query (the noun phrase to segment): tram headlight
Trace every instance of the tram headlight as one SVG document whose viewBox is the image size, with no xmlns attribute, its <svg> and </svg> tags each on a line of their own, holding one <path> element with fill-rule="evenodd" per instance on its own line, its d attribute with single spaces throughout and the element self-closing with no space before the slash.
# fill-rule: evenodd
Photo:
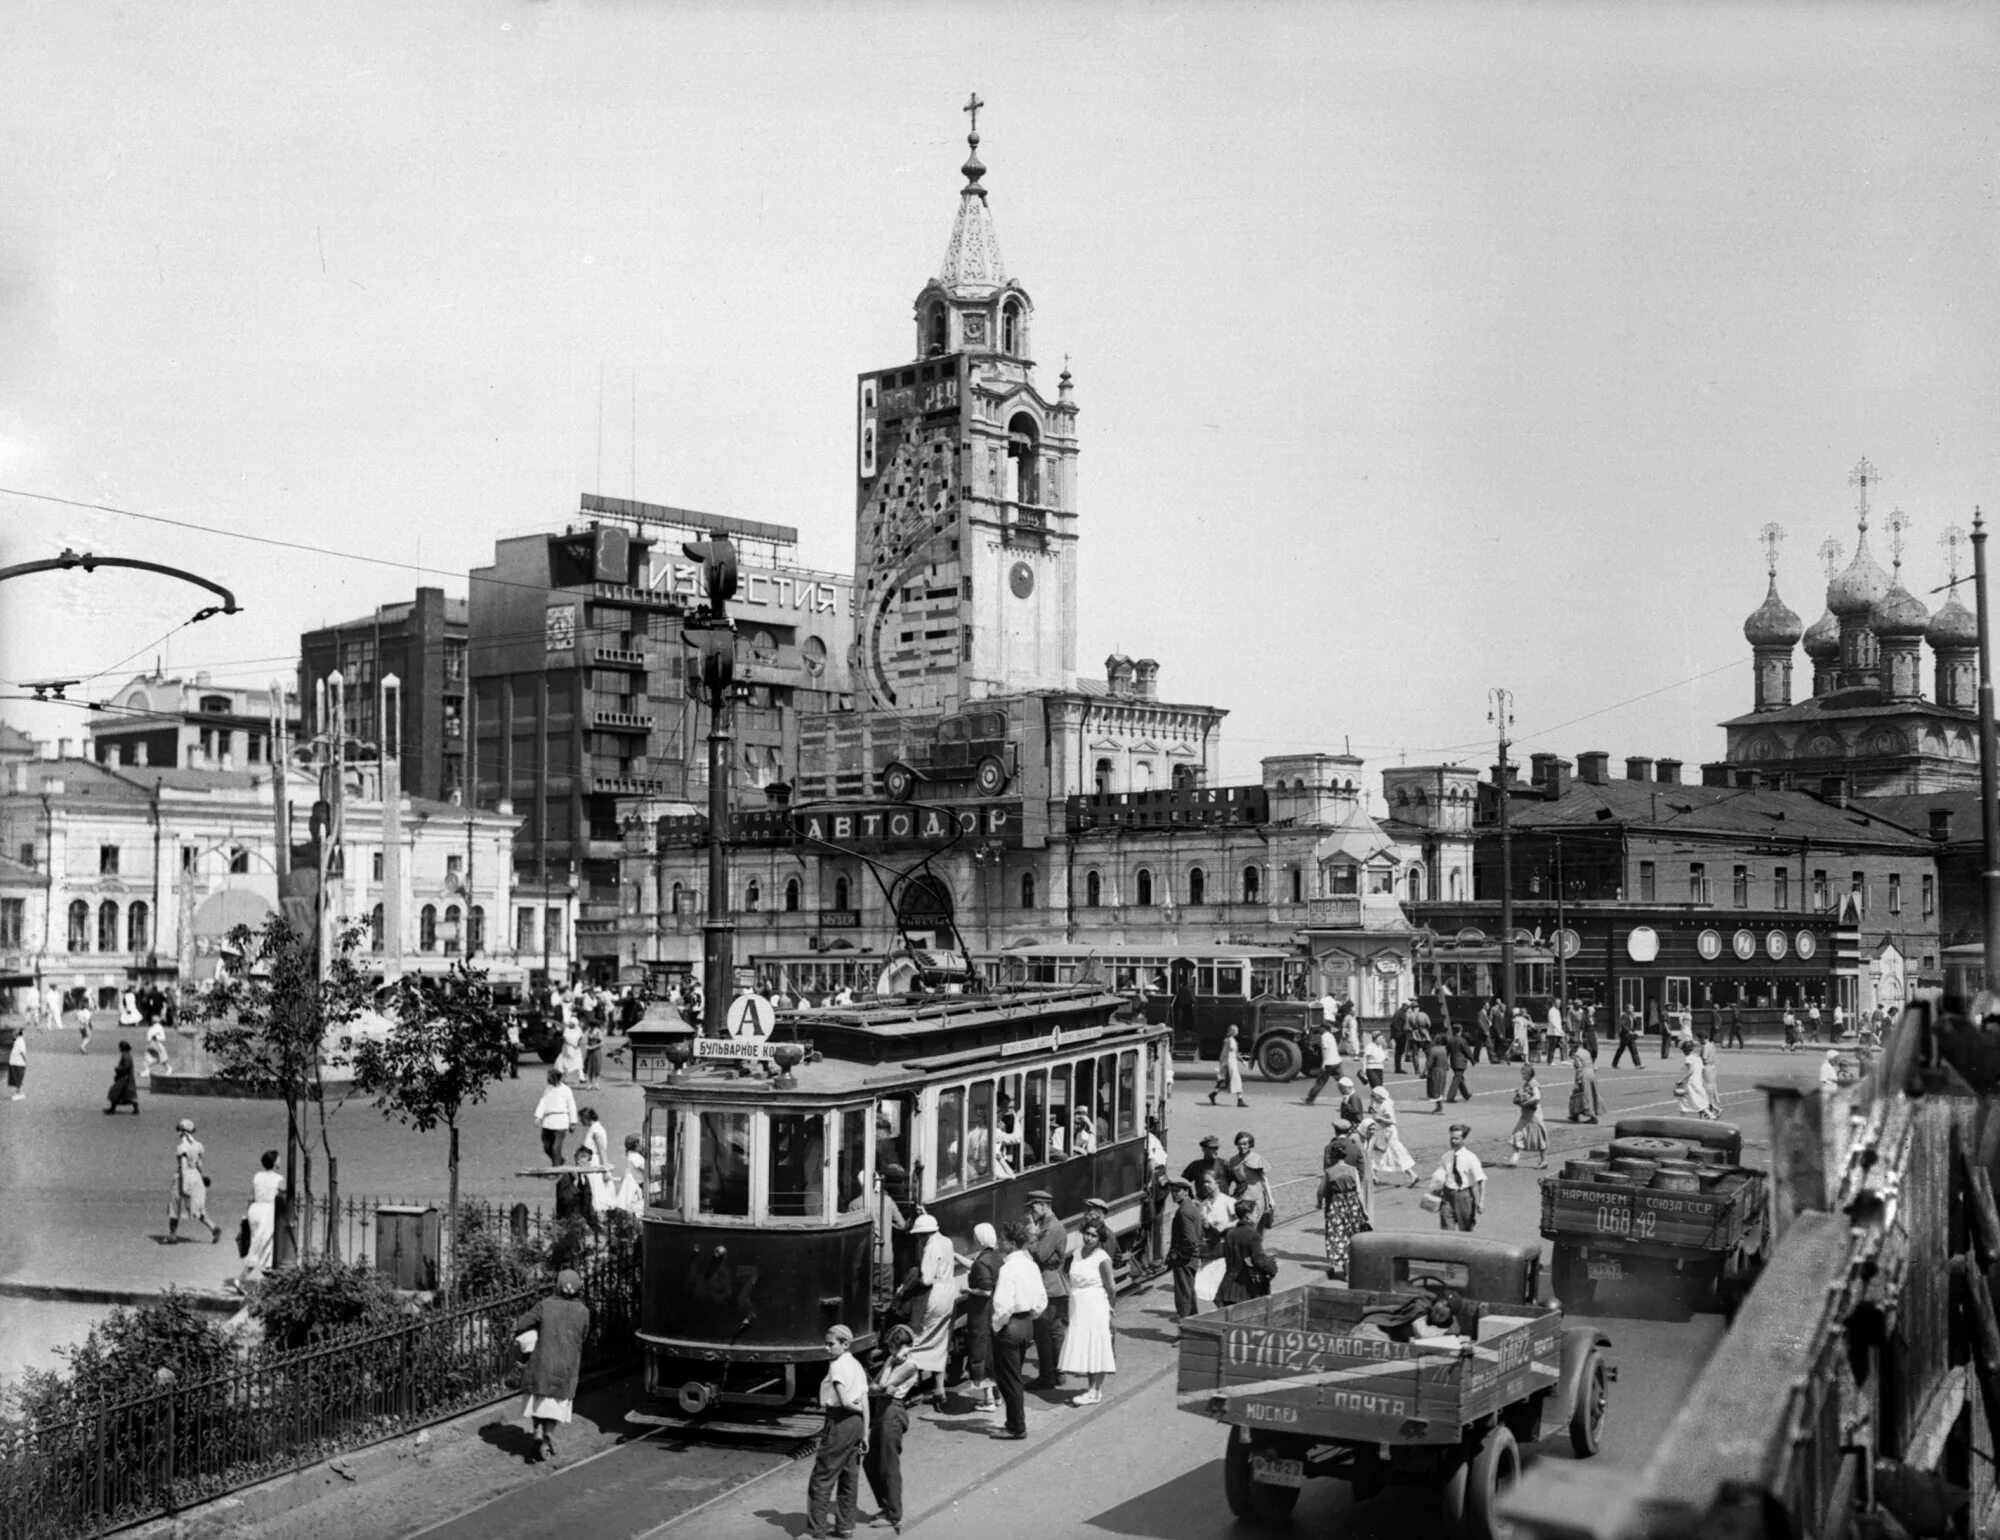
<svg viewBox="0 0 2000 1540">
<path fill-rule="evenodd" d="M 769 1052 L 780 1071 L 773 1085 L 779 1089 L 793 1089 L 797 1083 L 792 1071 L 806 1059 L 806 1050 L 803 1044 L 792 1042 L 773 1044 Z"/>
</svg>

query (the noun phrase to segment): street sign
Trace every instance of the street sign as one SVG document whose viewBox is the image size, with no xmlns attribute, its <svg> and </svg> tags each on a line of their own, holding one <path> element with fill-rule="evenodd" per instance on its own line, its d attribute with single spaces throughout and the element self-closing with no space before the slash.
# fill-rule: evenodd
<svg viewBox="0 0 2000 1540">
<path fill-rule="evenodd" d="M 699 1038 L 694 1045 L 695 1058 L 752 1062 L 769 1060 L 771 1056 L 763 1039 L 732 1039 Z"/>
<path fill-rule="evenodd" d="M 775 1024 L 775 1011 L 769 1000 L 755 993 L 741 996 L 731 1003 L 725 1020 L 731 1039 L 761 1041 L 769 1037 Z"/>
</svg>

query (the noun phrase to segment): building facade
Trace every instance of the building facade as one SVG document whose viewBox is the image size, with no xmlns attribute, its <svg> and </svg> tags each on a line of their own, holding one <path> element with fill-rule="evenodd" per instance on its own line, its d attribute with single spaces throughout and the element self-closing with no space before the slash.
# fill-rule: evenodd
<svg viewBox="0 0 2000 1540">
<path fill-rule="evenodd" d="M 242 771 L 269 764 L 272 754 L 273 695 L 269 689 L 251 689 L 213 683 L 208 672 L 197 672 L 190 681 L 153 674 L 137 676 L 88 719 L 86 756 L 104 765 L 230 771 Z M 288 733 L 296 738 L 299 722 L 298 701 L 288 697 L 282 704 Z M 63 757 L 68 757 L 67 744 L 58 744 Z"/>
<path fill-rule="evenodd" d="M 335 670 L 343 676 L 345 731 L 348 738 L 379 745 L 384 739 L 379 718 L 382 681 L 393 675 L 400 683 L 400 775 L 404 792 L 446 803 L 462 797 L 466 735 L 467 603 L 433 587 L 423 587 L 409 600 L 378 607 L 371 615 L 302 634 L 299 682 L 301 702 L 315 702 L 319 688 Z"/>
</svg>

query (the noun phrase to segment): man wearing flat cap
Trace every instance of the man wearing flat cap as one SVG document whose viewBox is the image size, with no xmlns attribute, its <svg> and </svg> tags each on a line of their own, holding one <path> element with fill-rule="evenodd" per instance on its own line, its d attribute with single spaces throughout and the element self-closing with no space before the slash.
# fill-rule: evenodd
<svg viewBox="0 0 2000 1540">
<path fill-rule="evenodd" d="M 1185 1175 L 1168 1178 L 1167 1187 L 1172 1210 L 1167 1258 L 1173 1284 L 1176 1318 L 1183 1319 L 1197 1313 L 1196 1280 L 1206 1239 L 1204 1210 L 1194 1195 L 1193 1185 Z"/>
<path fill-rule="evenodd" d="M 1228 1165 L 1219 1155 L 1219 1136 L 1209 1135 L 1200 1140 L 1201 1156 L 1183 1168 L 1182 1174 L 1194 1191 L 1199 1192 L 1201 1172 L 1211 1171 L 1215 1179 L 1217 1192 L 1227 1195 L 1234 1196 L 1234 1180 Z"/>
<path fill-rule="evenodd" d="M 1047 1309 L 1035 1320 L 1034 1331 L 1038 1371 L 1034 1389 L 1058 1391 L 1061 1387 L 1060 1357 L 1067 1332 L 1069 1303 L 1067 1231 L 1054 1212 L 1052 1194 L 1044 1189 L 1028 1193 L 1028 1221 L 1035 1233 L 1027 1250 L 1040 1271 L 1048 1302 Z"/>
</svg>

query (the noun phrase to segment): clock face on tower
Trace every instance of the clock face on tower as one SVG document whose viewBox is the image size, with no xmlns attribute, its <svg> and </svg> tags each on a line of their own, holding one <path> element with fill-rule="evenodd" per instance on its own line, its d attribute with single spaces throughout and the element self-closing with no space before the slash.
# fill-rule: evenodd
<svg viewBox="0 0 2000 1540">
<path fill-rule="evenodd" d="M 1032 594 L 1035 584 L 1035 577 L 1032 569 L 1026 562 L 1016 562 L 1011 570 L 1009 578 L 1010 588 L 1016 597 L 1025 599 Z"/>
</svg>

